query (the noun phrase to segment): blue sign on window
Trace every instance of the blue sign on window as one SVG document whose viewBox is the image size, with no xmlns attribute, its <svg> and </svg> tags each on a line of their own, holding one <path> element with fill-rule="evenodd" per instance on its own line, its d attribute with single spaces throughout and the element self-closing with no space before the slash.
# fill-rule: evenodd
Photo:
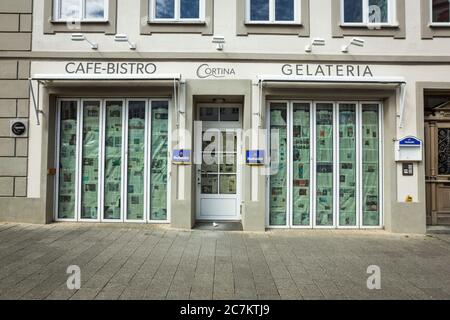
<svg viewBox="0 0 450 320">
<path fill-rule="evenodd" d="M 173 154 L 172 159 L 173 163 L 178 164 L 190 164 L 191 162 L 191 150 L 181 149 L 175 149 L 177 150 L 173 150 Z"/>
<path fill-rule="evenodd" d="M 265 154 L 264 150 L 247 150 L 246 153 L 246 163 L 249 165 L 263 165 L 264 163 L 264 158 Z"/>
</svg>

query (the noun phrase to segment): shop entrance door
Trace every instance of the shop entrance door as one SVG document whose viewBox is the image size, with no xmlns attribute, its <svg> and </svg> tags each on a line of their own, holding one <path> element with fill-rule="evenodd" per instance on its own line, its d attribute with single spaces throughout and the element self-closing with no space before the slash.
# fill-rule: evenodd
<svg viewBox="0 0 450 320">
<path fill-rule="evenodd" d="M 196 146 L 197 150 L 201 150 L 201 158 L 196 166 L 197 198 L 197 219 L 219 221 L 240 220 L 240 183 L 241 181 L 239 160 L 242 154 L 240 141 L 241 129 L 240 115 L 241 111 L 240 107 L 235 105 L 223 105 L 219 106 L 213 105 L 201 105 L 199 108 L 199 118 L 202 122 L 202 132 L 196 140 Z"/>
<path fill-rule="evenodd" d="M 426 116 L 425 130 L 426 148 L 426 185 L 427 207 L 427 225 L 450 225 L 450 103 L 447 106 L 441 107 L 439 111 Z"/>
</svg>

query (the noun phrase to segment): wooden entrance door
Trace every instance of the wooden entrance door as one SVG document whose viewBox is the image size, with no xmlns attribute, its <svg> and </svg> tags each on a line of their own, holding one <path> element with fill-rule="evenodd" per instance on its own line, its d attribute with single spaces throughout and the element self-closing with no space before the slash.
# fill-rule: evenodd
<svg viewBox="0 0 450 320">
<path fill-rule="evenodd" d="M 425 117 L 426 163 L 426 189 L 427 211 L 427 225 L 450 225 L 450 109 L 448 110 L 442 110 Z"/>
</svg>

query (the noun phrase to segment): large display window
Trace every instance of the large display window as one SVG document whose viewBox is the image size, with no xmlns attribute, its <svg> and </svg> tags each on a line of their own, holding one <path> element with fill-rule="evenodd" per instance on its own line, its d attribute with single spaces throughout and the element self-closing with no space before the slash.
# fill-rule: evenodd
<svg viewBox="0 0 450 320">
<path fill-rule="evenodd" d="M 58 99 L 57 133 L 58 147 L 56 160 L 58 164 L 55 219 L 73 221 L 138 222 L 147 222 L 164 223 L 169 221 L 168 210 L 170 199 L 167 191 L 169 174 L 168 158 L 170 125 L 169 120 L 169 101 L 164 99 Z"/>
<path fill-rule="evenodd" d="M 382 141 L 381 128 L 382 104 L 378 102 L 368 102 L 352 101 L 348 102 L 282 101 L 273 101 L 268 104 L 268 120 L 271 169 L 271 174 L 268 181 L 268 204 L 267 223 L 269 227 L 282 228 L 382 228 L 381 172 L 382 168 L 381 145 Z"/>
</svg>

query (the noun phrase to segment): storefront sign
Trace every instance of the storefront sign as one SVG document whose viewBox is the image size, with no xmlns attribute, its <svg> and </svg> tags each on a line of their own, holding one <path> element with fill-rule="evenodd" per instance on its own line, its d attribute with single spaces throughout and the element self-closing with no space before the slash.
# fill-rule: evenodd
<svg viewBox="0 0 450 320">
<path fill-rule="evenodd" d="M 336 65 L 332 64 L 321 64 L 317 65 L 307 64 L 284 64 L 281 69 L 283 75 L 292 76 L 298 76 L 331 77 L 373 77 L 373 73 L 369 65 L 346 65 L 340 64 Z"/>
<path fill-rule="evenodd" d="M 82 74 L 86 75 L 91 74 L 96 74 L 100 75 L 104 74 L 113 75 L 145 75 L 154 74 L 157 69 L 156 65 L 153 63 L 127 62 L 68 62 L 65 66 L 65 72 L 69 74 Z"/>
<path fill-rule="evenodd" d="M 191 150 L 181 149 L 175 150 L 173 150 L 173 155 L 172 160 L 174 164 L 191 164 Z"/>
<path fill-rule="evenodd" d="M 235 69 L 233 68 L 229 68 L 214 66 L 207 64 L 201 64 L 197 69 L 197 74 L 198 78 L 204 79 L 212 77 L 213 78 L 224 78 L 227 76 L 235 76 L 236 74 Z"/>
<path fill-rule="evenodd" d="M 246 153 L 246 163 L 249 165 L 263 165 L 264 163 L 264 156 L 265 154 L 264 150 L 247 150 Z"/>
</svg>

